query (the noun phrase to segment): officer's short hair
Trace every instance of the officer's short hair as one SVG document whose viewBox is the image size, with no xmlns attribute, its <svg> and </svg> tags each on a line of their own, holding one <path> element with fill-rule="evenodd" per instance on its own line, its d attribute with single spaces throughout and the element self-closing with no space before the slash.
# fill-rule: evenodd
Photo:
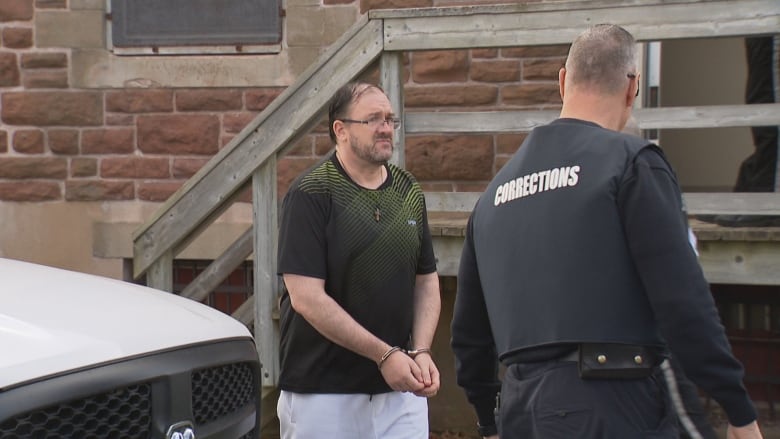
<svg viewBox="0 0 780 439">
<path fill-rule="evenodd" d="M 620 26 L 609 24 L 599 24 L 588 29 L 579 35 L 572 44 L 566 61 L 567 79 L 574 87 L 592 87 L 601 93 L 610 94 L 617 93 L 625 89 L 627 76 L 637 74 L 637 67 L 636 42 L 632 35 Z"/>
</svg>

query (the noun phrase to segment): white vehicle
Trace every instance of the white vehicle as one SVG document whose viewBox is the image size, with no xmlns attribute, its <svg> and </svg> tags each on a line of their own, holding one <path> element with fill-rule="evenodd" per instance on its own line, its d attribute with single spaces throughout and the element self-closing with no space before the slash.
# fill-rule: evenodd
<svg viewBox="0 0 780 439">
<path fill-rule="evenodd" d="M 116 280 L 0 258 L 0 439 L 54 438 L 211 439 L 258 439 L 260 432 L 260 365 L 252 336 L 243 324 L 215 309 L 176 295 Z"/>
</svg>

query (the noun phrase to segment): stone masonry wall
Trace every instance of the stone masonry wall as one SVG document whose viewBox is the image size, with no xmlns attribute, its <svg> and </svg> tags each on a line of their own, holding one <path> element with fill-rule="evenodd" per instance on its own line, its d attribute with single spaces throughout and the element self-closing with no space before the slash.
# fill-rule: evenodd
<svg viewBox="0 0 780 439">
<path fill-rule="evenodd" d="M 70 35 L 56 48 L 56 31 L 35 23 L 39 16 L 51 17 L 51 12 L 71 12 L 100 6 L 101 2 L 92 0 L 5 0 L 0 5 L 0 201 L 108 201 L 123 200 L 164 201 L 285 89 L 279 86 L 178 88 L 172 87 L 145 87 L 133 82 L 125 88 L 73 88 L 73 47 L 102 41 L 102 36 Z M 546 108 L 558 106 L 557 73 L 564 60 L 567 46 L 480 50 L 417 52 L 407 54 L 406 111 L 447 109 Z M 408 167 L 430 191 L 480 190 L 523 140 L 523 133 L 494 135 L 455 135 L 407 136 L 406 154 Z M 293 178 L 331 149 L 324 123 L 279 162 L 279 186 L 282 193 Z M 320 6 L 304 0 L 310 12 L 351 6 L 364 14 L 369 8 L 441 6 L 448 3 L 427 0 L 326 0 Z M 40 48 L 36 33 L 47 35 Z"/>
</svg>

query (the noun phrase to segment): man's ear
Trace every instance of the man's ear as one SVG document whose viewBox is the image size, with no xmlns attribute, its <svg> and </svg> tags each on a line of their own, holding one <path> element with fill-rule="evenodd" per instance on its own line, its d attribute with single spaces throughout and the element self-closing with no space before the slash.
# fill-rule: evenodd
<svg viewBox="0 0 780 439">
<path fill-rule="evenodd" d="M 337 140 L 341 138 L 346 135 L 345 131 L 346 127 L 342 120 L 334 120 L 332 128 Z"/>
</svg>

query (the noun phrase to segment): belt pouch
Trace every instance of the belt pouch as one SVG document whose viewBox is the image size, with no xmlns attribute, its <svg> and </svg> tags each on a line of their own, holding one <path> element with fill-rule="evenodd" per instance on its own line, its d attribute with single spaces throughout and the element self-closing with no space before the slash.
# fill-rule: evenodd
<svg viewBox="0 0 780 439">
<path fill-rule="evenodd" d="M 620 344 L 611 344 L 585 343 L 580 345 L 578 362 L 579 374 L 582 379 L 638 379 L 647 377 L 652 374 L 655 364 L 655 357 L 649 349 L 643 346 Z"/>
</svg>

